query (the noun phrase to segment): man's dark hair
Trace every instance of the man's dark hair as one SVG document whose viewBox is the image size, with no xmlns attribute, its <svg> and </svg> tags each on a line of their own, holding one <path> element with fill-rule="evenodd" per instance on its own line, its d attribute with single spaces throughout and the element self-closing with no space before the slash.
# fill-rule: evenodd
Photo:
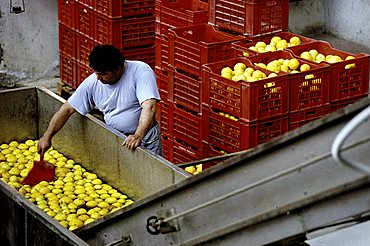
<svg viewBox="0 0 370 246">
<path fill-rule="evenodd" d="M 114 71 L 119 68 L 119 67 L 124 65 L 125 59 L 123 55 L 118 48 L 117 48 L 112 45 L 99 45 L 94 47 L 89 55 L 89 64 L 91 68 L 95 71 L 101 72 L 110 71 Z"/>
</svg>

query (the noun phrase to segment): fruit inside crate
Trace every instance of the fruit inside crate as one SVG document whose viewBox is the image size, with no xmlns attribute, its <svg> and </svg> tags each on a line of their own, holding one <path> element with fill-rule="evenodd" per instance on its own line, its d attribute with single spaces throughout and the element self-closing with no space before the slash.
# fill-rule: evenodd
<svg viewBox="0 0 370 246">
<path fill-rule="evenodd" d="M 220 62 L 205 64 L 203 67 L 203 75 L 202 79 L 203 85 L 203 102 L 220 111 L 229 114 L 237 119 L 248 121 L 260 119 L 265 119 L 273 116 L 285 114 L 289 112 L 289 82 L 286 73 L 277 73 L 281 76 L 269 77 L 273 76 L 273 72 L 257 66 L 252 63 L 247 58 L 239 57 Z M 239 81 L 235 81 L 230 73 L 239 73 L 243 72 Z M 238 80 L 238 76 L 234 77 L 235 80 Z M 263 79 L 263 73 L 267 76 Z M 240 66 L 244 68 L 242 72 Z"/>
<path fill-rule="evenodd" d="M 176 28 L 169 30 L 169 64 L 175 68 L 196 76 L 201 77 L 201 66 L 207 63 L 214 62 L 231 58 L 231 44 L 232 42 L 245 39 L 243 38 L 245 37 L 228 34 L 220 31 L 217 28 L 207 24 L 199 24 L 201 25 L 196 25 L 185 27 Z"/>
<path fill-rule="evenodd" d="M 167 36 L 168 32 L 168 29 L 178 27 L 193 25 L 208 22 L 208 4 L 198 0 L 180 1 L 182 0 L 156 0 L 156 21 L 158 25 L 157 32 L 162 35 Z"/>
<path fill-rule="evenodd" d="M 292 47 L 288 48 L 293 52 L 293 54 L 307 60 L 313 61 L 317 63 L 323 62 L 330 65 L 330 102 L 347 99 L 354 98 L 368 94 L 369 90 L 369 55 L 363 53 L 353 54 L 333 48 L 328 42 L 322 41 L 317 41 L 297 47 Z"/>
<path fill-rule="evenodd" d="M 209 23 L 213 24 L 223 29 L 227 30 L 248 36 L 257 36 L 270 33 L 288 30 L 289 8 L 289 0 L 248 0 L 244 1 L 236 0 L 209 0 Z"/>
<path fill-rule="evenodd" d="M 251 56 L 256 55 L 259 53 L 269 52 L 273 52 L 279 50 L 283 50 L 291 46 L 295 46 L 313 42 L 316 40 L 290 32 L 281 31 L 283 32 L 280 32 L 262 36 L 263 37 L 247 38 L 243 41 L 232 42 L 233 56 Z"/>
<path fill-rule="evenodd" d="M 227 117 L 208 107 L 204 107 L 202 111 L 204 116 L 203 121 L 203 140 L 227 152 L 235 152 L 252 148 L 259 144 L 267 142 L 278 136 L 282 135 L 288 131 L 288 125 L 289 119 L 288 114 L 269 118 L 264 120 L 258 120 L 247 122 L 239 121 L 237 122 Z"/>
<path fill-rule="evenodd" d="M 282 70 L 283 66 L 285 66 L 283 70 L 288 72 L 288 79 L 290 84 L 289 109 L 290 112 L 298 110 L 302 110 L 313 107 L 323 105 L 329 103 L 330 89 L 330 67 L 326 64 L 318 64 L 296 57 L 289 51 L 278 51 L 272 52 L 262 53 L 256 56 L 253 56 L 248 58 L 251 62 L 260 66 L 266 66 L 267 69 L 278 69 Z M 283 65 L 285 61 L 287 65 Z M 270 67 L 269 64 L 273 64 Z"/>
</svg>

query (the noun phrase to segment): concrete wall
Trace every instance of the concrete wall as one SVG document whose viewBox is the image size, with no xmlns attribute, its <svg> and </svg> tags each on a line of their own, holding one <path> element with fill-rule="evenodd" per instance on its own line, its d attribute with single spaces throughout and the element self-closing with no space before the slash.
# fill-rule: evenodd
<svg viewBox="0 0 370 246">
<path fill-rule="evenodd" d="M 10 0 L 1 0 L 0 5 L 0 47 L 2 51 L 0 54 L 0 71 L 12 74 L 18 77 L 38 78 L 47 77 L 52 77 L 59 74 L 59 67 L 58 22 L 57 0 L 25 0 L 25 12 L 18 14 L 10 13 Z M 23 2 L 20 0 L 12 0 L 13 5 L 19 5 Z"/>
<path fill-rule="evenodd" d="M 370 0 L 359 0 L 347 1 L 329 0 L 327 4 L 326 8 L 327 30 L 329 30 L 331 34 L 344 39 L 353 41 L 353 42 L 361 44 L 370 48 Z"/>
<path fill-rule="evenodd" d="M 370 0 L 302 0 L 300 1 L 290 3 L 289 29 L 293 32 L 305 35 L 317 33 L 328 33 L 340 38 L 362 45 L 370 49 Z"/>
<path fill-rule="evenodd" d="M 57 6 L 58 0 L 25 0 L 26 10 L 24 13 L 18 15 L 9 13 L 10 0 L 0 0 L 0 72 L 11 73 L 20 77 L 35 78 L 39 78 L 52 77 L 59 74 L 58 31 L 58 10 Z M 290 3 L 289 27 L 290 31 L 300 34 L 327 33 L 331 33 L 339 37 L 353 42 L 358 43 L 370 48 L 370 7 L 369 0 L 303 0 Z M 14 4 L 21 0 L 12 0 Z"/>
</svg>

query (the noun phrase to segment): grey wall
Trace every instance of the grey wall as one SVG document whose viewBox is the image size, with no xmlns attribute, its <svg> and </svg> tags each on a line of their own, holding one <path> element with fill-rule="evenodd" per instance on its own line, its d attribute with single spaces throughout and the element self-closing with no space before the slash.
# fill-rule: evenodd
<svg viewBox="0 0 370 246">
<path fill-rule="evenodd" d="M 26 5 L 26 12 L 18 15 L 9 13 L 9 8 L 10 0 L 1 0 L 0 5 L 0 73 L 3 72 L 14 74 L 21 77 L 34 78 L 43 78 L 52 77 L 59 74 L 58 31 L 58 13 L 57 0 L 24 0 Z M 289 27 L 290 31 L 300 34 L 305 34 L 320 33 L 324 32 L 331 33 L 339 37 L 365 46 L 370 48 L 370 6 L 369 0 L 303 0 L 290 3 Z M 13 0 L 14 3 L 20 0 Z"/>
<path fill-rule="evenodd" d="M 370 49 L 370 0 L 303 0 L 298 2 L 290 3 L 289 28 L 292 31 L 297 33 L 306 35 L 307 34 L 326 32 L 340 38 L 354 42 L 364 46 Z"/>
<path fill-rule="evenodd" d="M 10 13 L 10 0 L 1 0 L 0 5 L 0 47 L 2 51 L 0 54 L 0 71 L 12 74 L 21 77 L 35 78 L 52 77 L 59 74 L 59 62 L 58 27 L 57 23 L 58 19 L 58 15 L 57 0 L 25 0 L 25 7 L 26 11 L 20 14 L 14 14 Z M 21 0 L 12 0 L 13 4 L 21 3 Z"/>
</svg>

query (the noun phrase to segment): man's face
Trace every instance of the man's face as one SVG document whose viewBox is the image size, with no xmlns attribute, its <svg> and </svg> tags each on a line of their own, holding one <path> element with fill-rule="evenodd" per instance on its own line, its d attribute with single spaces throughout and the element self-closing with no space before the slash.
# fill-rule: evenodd
<svg viewBox="0 0 370 246">
<path fill-rule="evenodd" d="M 106 71 L 102 72 L 94 71 L 97 77 L 97 78 L 101 83 L 106 84 L 114 84 L 118 82 L 121 76 L 120 72 L 119 74 L 119 69 L 115 70 L 117 71 Z"/>
</svg>

